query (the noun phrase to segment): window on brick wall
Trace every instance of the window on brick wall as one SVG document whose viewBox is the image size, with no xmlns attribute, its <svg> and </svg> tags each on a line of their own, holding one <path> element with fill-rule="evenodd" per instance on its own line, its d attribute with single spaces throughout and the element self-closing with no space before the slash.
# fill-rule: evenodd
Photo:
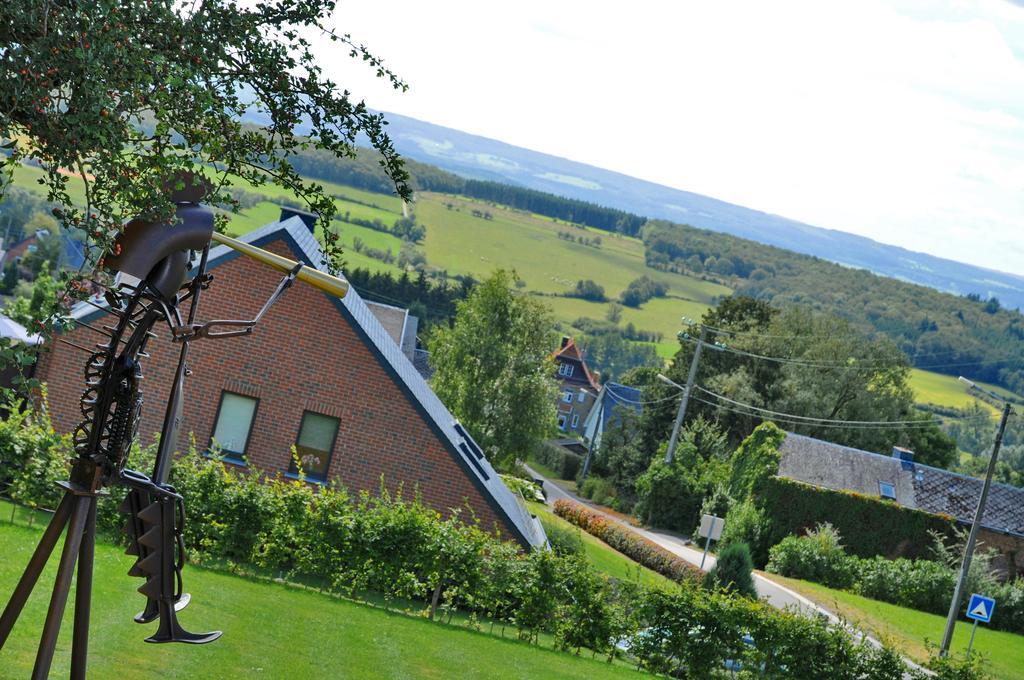
<svg viewBox="0 0 1024 680">
<path fill-rule="evenodd" d="M 565 390 L 563 393 L 563 402 L 567 403 L 571 403 L 574 397 L 572 390 Z"/>
<path fill-rule="evenodd" d="M 226 391 L 222 391 L 215 425 L 211 440 L 211 448 L 216 446 L 227 459 L 242 462 L 246 461 L 245 454 L 258 402 L 255 398 Z"/>
<path fill-rule="evenodd" d="M 331 456 L 334 446 L 339 425 L 339 419 L 329 416 L 308 411 L 304 411 L 296 444 L 296 454 L 302 466 L 303 472 L 308 479 L 319 481 L 325 481 L 327 477 Z M 290 464 L 289 471 L 293 474 L 299 474 L 294 459 Z"/>
</svg>

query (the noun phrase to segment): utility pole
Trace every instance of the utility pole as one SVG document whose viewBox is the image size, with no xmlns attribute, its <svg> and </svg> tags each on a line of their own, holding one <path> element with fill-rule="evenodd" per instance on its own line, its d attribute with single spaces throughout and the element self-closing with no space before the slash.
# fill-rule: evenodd
<svg viewBox="0 0 1024 680">
<path fill-rule="evenodd" d="M 693 388 L 703 347 L 706 342 L 706 328 L 702 326 L 691 363 L 686 384 L 683 390 L 683 394 L 677 414 L 665 459 L 665 463 L 672 463 L 678 440 L 679 433 L 686 413 L 689 398 Z M 659 374 L 658 378 L 679 388 L 676 383 Z"/>
<path fill-rule="evenodd" d="M 604 399 L 599 394 L 596 398 L 601 398 L 601 403 L 599 408 L 597 421 L 595 427 L 594 436 L 589 443 L 586 456 L 584 457 L 582 472 L 580 478 L 581 482 L 587 476 L 596 444 L 594 440 L 599 429 L 603 429 L 602 425 L 603 421 L 603 414 L 605 406 L 605 399 L 607 396 L 607 392 Z M 607 386 L 604 388 L 607 391 Z"/>
<path fill-rule="evenodd" d="M 960 379 L 974 389 L 985 392 L 998 399 L 1004 401 L 1004 406 L 992 453 L 971 529 L 967 540 L 963 561 L 950 606 L 945 629 L 940 649 L 940 656 L 944 657 L 948 655 L 949 650 L 972 558 L 977 535 L 983 516 L 999 452 L 1011 410 L 1011 404 L 995 394 L 981 389 L 974 383 L 960 376 Z"/>
</svg>

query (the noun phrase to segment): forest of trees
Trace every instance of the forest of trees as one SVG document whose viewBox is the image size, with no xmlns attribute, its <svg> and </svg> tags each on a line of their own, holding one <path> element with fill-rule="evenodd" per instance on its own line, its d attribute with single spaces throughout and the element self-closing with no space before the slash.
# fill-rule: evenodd
<svg viewBox="0 0 1024 680">
<path fill-rule="evenodd" d="M 397 277 L 387 272 L 373 272 L 360 268 L 346 271 L 345 275 L 348 281 L 364 299 L 407 308 L 411 314 L 418 317 L 422 328 L 428 329 L 435 324 L 449 325 L 455 317 L 457 301 L 467 298 L 477 282 L 467 276 L 452 282 L 439 283 L 430 281 L 424 271 L 413 277 L 406 272 Z"/>
<path fill-rule="evenodd" d="M 650 221 L 643 230 L 647 262 L 653 267 L 693 274 L 712 273 L 735 289 L 735 293 L 769 301 L 777 307 L 795 304 L 842 317 L 868 336 L 885 335 L 907 354 L 913 366 L 951 375 L 962 375 L 999 384 L 1018 392 L 1024 392 L 1024 317 L 1019 311 L 1003 308 L 995 301 L 973 296 L 957 296 L 862 270 L 844 267 L 825 260 L 710 231 L 659 221 Z"/>
</svg>

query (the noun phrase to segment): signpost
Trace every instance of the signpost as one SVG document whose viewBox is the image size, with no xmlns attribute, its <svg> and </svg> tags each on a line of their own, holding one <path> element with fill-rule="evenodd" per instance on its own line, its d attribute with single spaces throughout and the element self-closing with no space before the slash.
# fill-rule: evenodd
<svg viewBox="0 0 1024 680">
<path fill-rule="evenodd" d="M 995 600 L 978 594 L 972 594 L 967 608 L 966 617 L 975 621 L 972 627 L 972 631 L 967 651 L 967 655 L 969 658 L 973 643 L 978 622 L 990 623 L 994 611 L 995 605 Z"/>
<path fill-rule="evenodd" d="M 699 531 L 699 536 L 705 538 L 705 546 L 700 568 L 703 569 L 710 544 L 712 540 L 719 540 L 724 526 L 724 519 L 713 515 L 703 514 L 701 520 Z"/>
</svg>

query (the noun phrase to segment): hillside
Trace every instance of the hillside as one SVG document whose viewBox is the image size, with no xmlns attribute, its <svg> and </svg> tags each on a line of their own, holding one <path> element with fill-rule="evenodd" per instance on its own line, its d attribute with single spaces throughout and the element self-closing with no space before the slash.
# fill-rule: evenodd
<svg viewBox="0 0 1024 680">
<path fill-rule="evenodd" d="M 635 178 L 388 112 L 389 133 L 401 155 L 471 178 L 508 183 L 610 207 L 653 218 L 661 218 L 757 241 L 960 295 L 974 293 L 984 298 L 995 296 L 1011 307 L 1024 308 L 1024 277 L 965 264 L 890 245 L 840 231 L 823 228 Z"/>
</svg>

